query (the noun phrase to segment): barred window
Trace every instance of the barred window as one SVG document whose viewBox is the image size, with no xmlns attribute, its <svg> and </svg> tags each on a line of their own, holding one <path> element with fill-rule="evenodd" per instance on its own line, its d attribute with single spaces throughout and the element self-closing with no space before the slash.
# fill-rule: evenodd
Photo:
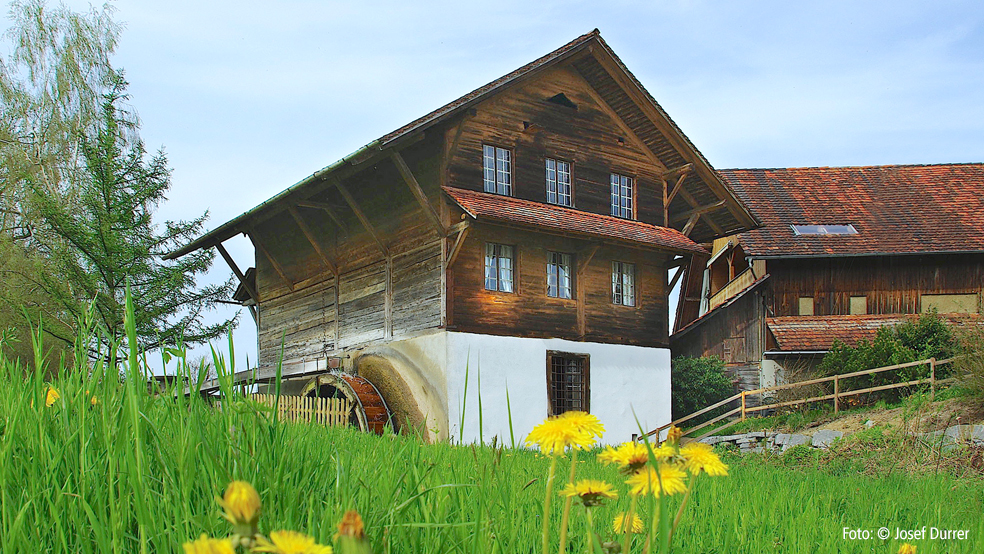
<svg viewBox="0 0 984 554">
<path fill-rule="evenodd" d="M 547 202 L 569 207 L 573 206 L 572 187 L 571 163 L 548 158 L 546 160 L 546 186 Z"/>
<path fill-rule="evenodd" d="M 633 178 L 613 173 L 611 175 L 611 215 L 618 217 L 632 219 L 633 217 Z"/>
<path fill-rule="evenodd" d="M 562 414 L 567 411 L 589 411 L 590 390 L 589 385 L 589 356 L 584 354 L 577 354 L 552 351 L 547 351 L 547 383 L 549 406 L 549 415 L 553 416 Z"/>
<path fill-rule="evenodd" d="M 552 252 L 548 252 L 547 275 L 547 295 L 551 297 L 570 299 L 573 297 L 573 289 L 574 285 L 571 270 L 572 256 L 568 254 Z"/>
<path fill-rule="evenodd" d="M 514 272 L 514 258 L 512 246 L 490 243 L 486 243 L 485 268 L 485 289 L 504 292 L 513 292 Z"/>
<path fill-rule="evenodd" d="M 511 166 L 511 150 L 487 145 L 483 145 L 484 191 L 490 193 L 512 196 Z"/>
<path fill-rule="evenodd" d="M 612 264 L 612 300 L 614 304 L 628 306 L 635 306 L 635 264 L 614 261 Z"/>
</svg>

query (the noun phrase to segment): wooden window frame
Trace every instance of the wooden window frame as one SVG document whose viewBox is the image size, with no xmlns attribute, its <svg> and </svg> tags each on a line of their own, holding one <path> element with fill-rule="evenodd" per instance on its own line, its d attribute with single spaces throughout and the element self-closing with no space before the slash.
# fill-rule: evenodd
<svg viewBox="0 0 984 554">
<path fill-rule="evenodd" d="M 575 268 L 576 264 L 575 255 L 570 253 L 551 251 L 547 251 L 546 276 L 546 294 L 548 298 L 553 298 L 561 300 L 575 300 L 576 296 Z M 569 296 L 561 296 L 560 272 L 558 270 L 556 274 L 557 284 L 557 295 L 550 294 L 551 267 L 555 266 L 559 267 L 563 265 L 563 256 L 567 256 L 566 272 L 569 278 Z M 561 257 L 561 263 L 553 263 L 553 256 L 557 256 Z"/>
<path fill-rule="evenodd" d="M 483 246 L 482 258 L 483 260 L 483 287 L 485 291 L 507 294 L 517 294 L 517 266 L 516 262 L 517 258 L 517 247 L 513 245 L 493 242 L 485 242 Z M 501 285 L 502 281 L 501 276 L 502 266 L 497 262 L 495 267 L 496 273 L 496 288 L 492 289 L 488 288 L 488 278 L 485 273 L 488 267 L 487 259 L 489 246 L 497 248 L 507 247 L 511 249 L 511 255 L 509 258 L 511 261 L 511 290 L 502 290 Z M 497 261 L 504 258 L 497 250 L 493 255 Z"/>
<path fill-rule="evenodd" d="M 636 264 L 634 263 L 613 260 L 611 265 L 612 269 L 612 292 L 611 296 L 613 305 L 631 308 L 637 308 L 639 303 L 638 300 L 638 291 L 636 273 Z M 625 296 L 624 290 L 626 286 L 622 278 L 625 274 L 624 266 L 631 266 L 632 284 L 631 283 L 632 294 L 632 303 L 628 304 L 624 302 Z M 616 301 L 616 274 L 621 282 L 618 283 L 623 289 L 621 302 Z M 615 272 L 618 265 L 618 273 Z"/>
<path fill-rule="evenodd" d="M 637 220 L 637 179 L 632 176 L 611 170 L 609 183 L 610 211 L 610 215 L 623 219 L 632 220 Z M 628 199 L 630 203 L 628 215 L 622 215 L 623 208 L 622 205 L 622 187 L 622 179 L 626 179 L 630 181 Z M 617 210 L 614 201 L 616 195 L 611 192 L 612 182 L 616 176 L 619 180 L 619 189 L 617 195 L 619 202 Z"/>
<path fill-rule="evenodd" d="M 488 143 L 482 143 L 483 156 L 483 191 L 487 193 L 511 197 L 515 196 L 515 180 L 514 178 L 515 156 L 512 149 Z M 508 172 L 509 184 L 500 183 L 499 178 L 500 172 L 498 168 L 499 152 L 507 152 L 509 155 L 509 165 Z M 493 159 L 494 191 L 488 190 L 488 180 L 487 173 L 489 169 L 486 163 L 487 158 L 485 150 L 491 147 L 493 154 Z M 500 188 L 506 192 L 500 192 Z"/>
<path fill-rule="evenodd" d="M 577 359 L 581 361 L 581 383 L 582 405 L 580 411 L 590 413 L 590 354 L 585 354 L 550 350 L 546 350 L 546 359 L 547 403 L 548 416 L 554 416 L 563 413 L 558 411 L 557 403 L 559 399 L 555 398 L 555 389 L 552 369 L 554 358 L 573 359 Z M 568 410 L 563 411 L 569 411 L 575 408 Z"/>
<path fill-rule="evenodd" d="M 574 197 L 574 180 L 573 175 L 574 167 L 573 163 L 559 158 L 545 157 L 545 186 L 546 200 L 549 204 L 573 208 L 575 206 Z M 560 191 L 559 164 L 566 164 L 568 169 L 568 175 L 569 181 L 567 184 L 569 191 L 568 198 L 570 203 L 565 203 L 561 202 L 562 195 Z M 551 193 L 550 186 L 551 182 L 549 176 L 551 170 L 549 166 L 552 161 L 554 165 L 554 193 L 555 198 L 552 202 L 550 198 Z"/>
</svg>

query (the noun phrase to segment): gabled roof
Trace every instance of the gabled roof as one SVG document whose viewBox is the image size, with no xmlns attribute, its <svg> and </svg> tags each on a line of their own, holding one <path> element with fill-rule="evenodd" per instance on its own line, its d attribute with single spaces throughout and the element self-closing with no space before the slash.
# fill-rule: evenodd
<svg viewBox="0 0 984 554">
<path fill-rule="evenodd" d="M 790 352 L 823 352 L 829 350 L 836 339 L 852 348 L 862 339 L 870 341 L 874 339 L 879 329 L 884 326 L 894 327 L 904 322 L 918 320 L 919 314 L 902 314 L 876 315 L 863 315 L 797 316 L 774 317 L 766 319 L 768 327 L 775 339 L 779 350 Z M 939 314 L 942 318 L 950 324 L 955 326 L 984 325 L 984 318 L 977 314 Z"/>
<path fill-rule="evenodd" d="M 739 197 L 763 221 L 764 227 L 740 234 L 740 241 L 747 254 L 754 257 L 815 256 L 842 256 L 963 252 L 984 252 L 984 163 L 944 165 L 916 165 L 771 169 L 729 169 L 718 171 Z M 797 236 L 790 225 L 851 225 L 858 229 L 855 235 Z"/>
<path fill-rule="evenodd" d="M 675 229 L 657 226 L 641 222 L 581 211 L 574 209 L 494 194 L 447 187 L 443 187 L 444 192 L 473 219 L 539 229 L 548 232 L 560 232 L 566 235 L 572 234 L 681 253 L 690 253 L 706 254 L 706 250 Z"/>
<path fill-rule="evenodd" d="M 172 259 L 201 248 L 209 248 L 238 234 L 248 232 L 252 224 L 318 192 L 330 178 L 341 178 L 387 156 L 390 149 L 397 150 L 429 128 L 458 116 L 489 97 L 566 60 L 573 60 L 574 66 L 599 95 L 651 151 L 668 172 L 689 166 L 693 169 L 685 173 L 682 189 L 670 204 L 671 214 L 691 210 L 690 201 L 704 209 L 690 236 L 701 241 L 755 227 L 759 223 L 752 214 L 734 195 L 707 161 L 609 47 L 595 29 L 548 54 L 445 105 L 438 109 L 371 142 L 356 152 L 320 170 L 243 214 L 223 224 L 189 244 L 168 254 L 165 258 Z M 685 222 L 679 221 L 673 224 L 681 228 Z"/>
</svg>

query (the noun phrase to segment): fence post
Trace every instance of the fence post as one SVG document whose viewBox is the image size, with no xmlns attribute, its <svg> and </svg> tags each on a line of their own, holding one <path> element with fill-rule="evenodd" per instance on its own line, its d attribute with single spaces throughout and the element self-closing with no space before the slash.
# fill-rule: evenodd
<svg viewBox="0 0 984 554">
<path fill-rule="evenodd" d="M 834 410 L 835 416 L 839 411 L 839 378 L 836 374 L 834 377 Z"/>
<path fill-rule="evenodd" d="M 746 418 L 746 391 L 741 391 L 741 421 L 744 421 Z"/>
<path fill-rule="evenodd" d="M 929 359 L 930 370 L 931 374 L 930 378 L 931 392 L 930 401 L 935 401 L 935 380 L 936 360 L 934 356 Z"/>
</svg>

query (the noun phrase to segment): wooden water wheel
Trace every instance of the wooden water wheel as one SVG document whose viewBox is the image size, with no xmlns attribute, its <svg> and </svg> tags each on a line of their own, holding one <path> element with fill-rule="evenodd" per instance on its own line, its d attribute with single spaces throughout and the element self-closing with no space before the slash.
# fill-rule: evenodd
<svg viewBox="0 0 984 554">
<path fill-rule="evenodd" d="M 305 388 L 302 395 L 329 398 L 344 398 L 353 403 L 353 409 L 350 415 L 349 424 L 357 427 L 364 432 L 371 432 L 382 435 L 386 423 L 392 421 L 389 409 L 381 395 L 374 385 L 365 378 L 345 373 L 329 373 L 318 377 L 310 382 Z"/>
</svg>

